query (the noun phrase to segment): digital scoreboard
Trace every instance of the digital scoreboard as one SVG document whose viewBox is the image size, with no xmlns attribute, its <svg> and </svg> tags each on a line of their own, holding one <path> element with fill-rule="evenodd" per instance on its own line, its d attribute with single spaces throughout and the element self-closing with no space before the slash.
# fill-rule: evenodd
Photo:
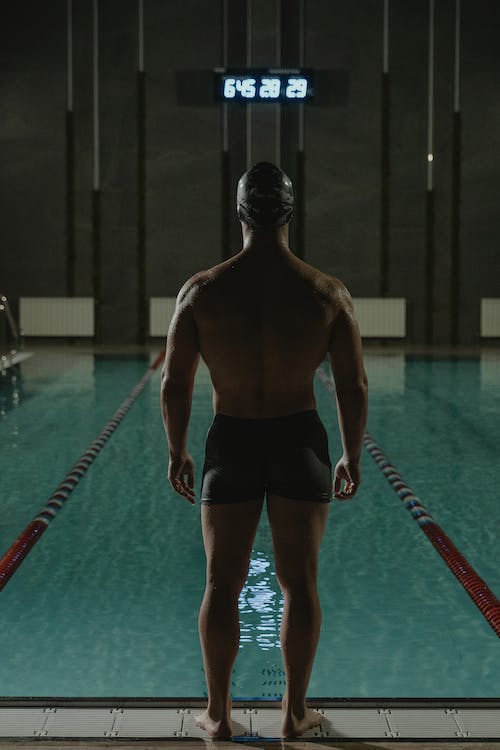
<svg viewBox="0 0 500 750">
<path fill-rule="evenodd" d="M 285 102 L 298 103 L 311 100 L 314 94 L 312 70 L 308 69 L 284 69 L 260 68 L 256 69 L 235 70 L 217 69 L 213 72 L 215 76 L 215 91 L 217 100 L 225 102 L 260 103 L 281 103 Z"/>
</svg>

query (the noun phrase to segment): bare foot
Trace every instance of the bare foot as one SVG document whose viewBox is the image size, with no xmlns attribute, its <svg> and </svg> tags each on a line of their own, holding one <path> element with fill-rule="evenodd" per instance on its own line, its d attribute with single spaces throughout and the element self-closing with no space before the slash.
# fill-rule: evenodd
<svg viewBox="0 0 500 750">
<path fill-rule="evenodd" d="M 208 710 L 205 710 L 204 712 L 194 717 L 194 721 L 197 726 L 205 730 L 210 738 L 225 739 L 231 739 L 232 735 L 232 724 L 229 718 L 216 721 L 208 716 Z"/>
<path fill-rule="evenodd" d="M 281 737 L 286 738 L 298 737 L 309 729 L 320 724 L 324 719 L 324 715 L 312 709 L 305 707 L 303 711 L 299 714 L 294 714 L 291 710 L 289 711 L 287 705 L 286 694 L 282 702 L 283 715 L 281 729 Z"/>
</svg>

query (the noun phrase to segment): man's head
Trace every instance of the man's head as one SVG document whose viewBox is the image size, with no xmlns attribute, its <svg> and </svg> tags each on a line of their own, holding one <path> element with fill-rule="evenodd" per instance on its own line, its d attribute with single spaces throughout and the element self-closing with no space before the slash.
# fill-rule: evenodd
<svg viewBox="0 0 500 750">
<path fill-rule="evenodd" d="M 285 173 L 276 166 L 268 162 L 258 162 L 239 179 L 237 191 L 237 208 L 238 218 L 252 229 L 269 228 L 276 228 L 282 226 L 290 221 L 293 211 L 293 190 L 291 181 Z"/>
</svg>

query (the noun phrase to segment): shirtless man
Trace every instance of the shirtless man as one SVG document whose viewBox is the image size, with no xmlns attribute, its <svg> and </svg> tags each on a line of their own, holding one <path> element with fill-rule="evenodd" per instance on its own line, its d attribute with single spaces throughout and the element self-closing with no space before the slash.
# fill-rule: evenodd
<svg viewBox="0 0 500 750">
<path fill-rule="evenodd" d="M 298 259 L 288 247 L 288 224 L 293 208 L 292 183 L 279 168 L 262 162 L 247 172 L 238 183 L 237 205 L 243 233 L 243 249 L 224 262 L 194 275 L 181 288 L 168 334 L 161 388 L 162 411 L 170 453 L 168 477 L 175 491 L 194 505 L 194 463 L 186 447 L 194 378 L 201 354 L 212 379 L 214 419 L 208 432 L 201 490 L 201 520 L 207 563 L 205 593 L 199 615 L 199 631 L 208 689 L 208 707 L 195 721 L 213 738 L 231 738 L 230 676 L 239 646 L 238 598 L 247 576 L 252 548 L 266 493 L 276 572 L 285 601 L 280 633 L 287 688 L 282 703 L 282 737 L 295 737 L 321 722 L 322 715 L 306 707 L 305 698 L 320 632 L 321 612 L 316 586 L 318 555 L 332 495 L 332 472 L 326 431 L 317 413 L 313 385 L 315 371 L 328 353 L 336 386 L 338 416 L 343 452 L 334 470 L 334 496 L 340 500 L 351 500 L 360 484 L 359 464 L 367 410 L 367 381 L 362 359 L 361 343 L 349 293 L 340 281 Z"/>
</svg>

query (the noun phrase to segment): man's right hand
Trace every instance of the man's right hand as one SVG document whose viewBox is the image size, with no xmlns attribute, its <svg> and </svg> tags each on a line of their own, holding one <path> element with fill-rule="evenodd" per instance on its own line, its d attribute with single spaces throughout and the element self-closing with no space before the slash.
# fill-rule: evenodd
<svg viewBox="0 0 500 750">
<path fill-rule="evenodd" d="M 351 461 L 343 455 L 335 467 L 334 484 L 334 498 L 341 500 L 349 500 L 353 498 L 359 486 L 361 479 L 359 461 Z M 342 489 L 343 482 L 345 482 L 344 488 Z"/>
</svg>

